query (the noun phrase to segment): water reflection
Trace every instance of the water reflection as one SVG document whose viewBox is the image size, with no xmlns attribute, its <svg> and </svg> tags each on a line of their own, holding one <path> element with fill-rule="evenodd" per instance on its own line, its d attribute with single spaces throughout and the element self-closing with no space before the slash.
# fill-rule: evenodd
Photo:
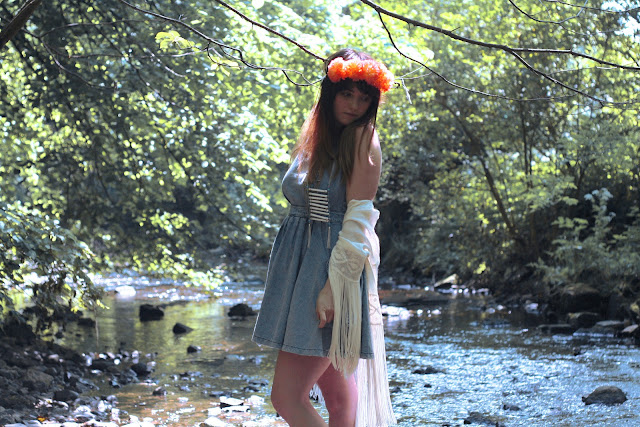
<svg viewBox="0 0 640 427">
<path fill-rule="evenodd" d="M 401 426 L 428 426 L 461 425 L 472 411 L 509 426 L 617 426 L 640 425 L 640 383 L 640 352 L 638 348 L 614 341 L 595 343 L 570 337 L 539 334 L 526 314 L 482 310 L 483 301 L 462 299 L 445 305 L 393 311 L 386 319 L 387 349 L 393 403 Z M 255 309 L 259 307 L 262 287 L 259 283 L 228 285 L 218 298 L 205 298 L 196 292 L 187 297 L 167 285 L 138 289 L 135 297 L 108 299 L 111 309 L 100 312 L 99 335 L 92 329 L 69 330 L 64 341 L 80 351 L 135 350 L 151 355 L 157 365 L 150 381 L 114 389 L 105 382 L 95 394 L 117 394 L 120 409 L 141 418 L 147 417 L 158 425 L 198 425 L 208 417 L 222 394 L 254 401 L 249 413 L 229 414 L 223 416 L 230 425 L 285 425 L 270 405 L 268 397 L 276 352 L 250 342 L 254 319 L 242 321 L 228 319 L 225 312 L 235 303 L 246 302 Z M 625 392 L 629 400 L 622 405 L 613 407 L 594 405 L 585 406 L 581 399 L 600 385 L 616 385 Z M 138 306 L 149 301 L 167 304 L 164 320 L 143 323 L 138 320 Z M 176 321 L 192 327 L 192 332 L 177 337 L 171 330 Z M 167 389 L 167 396 L 151 396 L 157 385 Z M 188 345 L 201 346 L 202 352 L 186 353 Z M 430 374 L 415 373 L 428 367 L 441 372 Z"/>
</svg>

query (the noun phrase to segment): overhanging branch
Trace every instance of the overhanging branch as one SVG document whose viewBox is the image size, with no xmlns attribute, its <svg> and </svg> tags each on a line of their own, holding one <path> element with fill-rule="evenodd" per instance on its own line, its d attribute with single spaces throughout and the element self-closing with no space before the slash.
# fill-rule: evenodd
<svg viewBox="0 0 640 427">
<path fill-rule="evenodd" d="M 143 9 L 131 4 L 124 0 L 117 0 L 122 4 L 138 12 L 158 18 L 184 28 L 198 37 L 206 41 L 209 45 L 216 45 L 220 50 L 222 55 L 239 62 L 243 63 L 246 67 L 257 70 L 274 71 L 281 71 L 289 81 L 294 84 L 300 86 L 308 86 L 317 83 L 308 80 L 303 74 L 297 71 L 278 67 L 266 67 L 251 63 L 245 59 L 244 53 L 241 49 L 228 45 L 205 34 L 194 27 L 178 19 L 172 18 L 153 11 Z M 262 24 L 254 23 L 254 24 L 266 29 L 270 32 L 301 48 L 308 54 L 316 58 L 323 60 L 323 58 L 309 51 L 298 43 L 274 30 L 270 29 Z M 253 23 L 251 20 L 238 12 L 230 6 L 223 2 L 216 0 L 219 3 L 230 10 L 235 12 L 248 21 Z M 300 83 L 291 79 L 290 74 L 295 74 L 303 79 L 306 83 Z M 234 52 L 235 55 L 228 53 L 228 51 Z"/>
<path fill-rule="evenodd" d="M 485 42 L 469 38 L 459 35 L 452 31 L 448 30 L 415 20 L 385 9 L 370 0 L 360 0 L 361 2 L 370 7 L 379 13 L 414 26 L 423 28 L 446 35 L 448 37 L 466 43 L 492 49 L 501 50 L 510 54 L 533 53 L 539 54 L 543 53 L 565 55 L 573 56 L 583 58 L 604 65 L 606 65 L 625 70 L 640 71 L 640 67 L 628 65 L 618 64 L 600 59 L 593 56 L 574 51 L 570 49 L 523 48 L 516 48 L 501 44 Z"/>
<path fill-rule="evenodd" d="M 324 58 L 314 53 L 301 44 L 294 40 L 267 26 L 251 19 L 223 1 L 219 0 L 213 0 L 239 16 L 246 21 L 267 31 L 287 41 L 288 42 L 293 44 L 308 54 L 319 60 L 324 61 Z"/>
<path fill-rule="evenodd" d="M 544 54 L 567 55 L 581 58 L 618 69 L 630 71 L 640 71 L 640 67 L 631 65 L 616 64 L 596 57 L 571 50 L 561 49 L 516 48 L 501 44 L 484 42 L 459 35 L 452 31 L 415 20 L 383 8 L 370 0 L 360 0 L 366 5 L 375 10 L 395 49 L 403 56 L 421 65 L 452 86 L 487 96 L 513 100 L 513 98 L 486 93 L 456 85 L 434 71 L 421 62 L 402 53 L 395 43 L 382 17 L 383 14 L 392 18 L 417 27 L 440 33 L 455 40 L 482 47 L 502 51 L 512 56 L 526 68 L 533 73 L 568 91 L 592 100 L 602 105 L 627 105 L 635 102 L 615 102 L 594 96 L 586 92 L 570 86 L 547 73 L 533 66 L 522 57 L 522 53 L 537 54 Z"/>
<path fill-rule="evenodd" d="M 0 33 L 0 49 L 4 47 L 24 26 L 37 7 L 41 4 L 41 0 L 28 0 L 21 8 L 15 16 Z"/>
</svg>

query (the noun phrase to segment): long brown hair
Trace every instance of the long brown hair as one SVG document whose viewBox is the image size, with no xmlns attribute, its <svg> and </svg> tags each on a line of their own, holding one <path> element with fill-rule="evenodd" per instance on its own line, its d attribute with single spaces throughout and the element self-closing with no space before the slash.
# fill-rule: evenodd
<svg viewBox="0 0 640 427">
<path fill-rule="evenodd" d="M 356 141 L 355 136 L 355 128 L 371 124 L 375 128 L 376 118 L 381 95 L 380 90 L 368 84 L 364 81 L 354 81 L 350 79 L 344 79 L 334 83 L 326 76 L 329 63 L 338 56 L 346 60 L 357 58 L 361 60 L 373 59 L 369 54 L 348 48 L 339 51 L 328 57 L 324 64 L 325 77 L 322 81 L 319 98 L 310 113 L 302 128 L 297 143 L 292 152 L 292 158 L 300 157 L 299 169 L 308 171 L 307 180 L 311 181 L 315 178 L 331 168 L 333 162 L 336 162 L 344 182 L 348 181 L 353 170 Z M 339 124 L 334 115 L 334 101 L 337 94 L 352 87 L 356 88 L 370 97 L 372 101 L 368 109 L 362 117 L 345 127 Z M 362 132 L 363 137 L 367 135 L 371 136 L 371 132 Z"/>
</svg>

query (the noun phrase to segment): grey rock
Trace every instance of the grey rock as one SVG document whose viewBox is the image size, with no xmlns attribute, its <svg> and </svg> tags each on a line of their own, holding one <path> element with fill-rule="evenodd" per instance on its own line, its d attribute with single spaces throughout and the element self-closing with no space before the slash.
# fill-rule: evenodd
<svg viewBox="0 0 640 427">
<path fill-rule="evenodd" d="M 0 425 L 5 427 L 15 423 L 18 421 L 18 417 L 14 413 L 7 411 L 2 411 L 4 412 L 0 412 Z"/>
<path fill-rule="evenodd" d="M 139 317 L 141 321 L 148 321 L 159 320 L 164 317 L 164 310 L 160 307 L 154 306 L 150 304 L 142 304 L 139 309 Z"/>
<path fill-rule="evenodd" d="M 10 368 L 3 368 L 5 369 L 0 369 L 0 377 L 3 377 L 9 379 L 16 379 L 20 377 L 21 375 L 17 370 Z"/>
<path fill-rule="evenodd" d="M 104 359 L 96 359 L 92 361 L 91 365 L 91 369 L 100 370 L 100 371 L 109 372 L 115 367 L 114 363 L 112 360 Z"/>
<path fill-rule="evenodd" d="M 9 409 L 17 409 L 22 410 L 26 408 L 32 408 L 38 400 L 35 397 L 14 392 L 15 393 L 4 393 L 0 394 L 0 406 Z"/>
<path fill-rule="evenodd" d="M 228 313 L 228 317 L 241 318 L 247 318 L 245 317 L 256 315 L 256 312 L 249 306 L 245 303 L 241 303 L 235 305 L 231 307 Z"/>
<path fill-rule="evenodd" d="M 640 337 L 640 328 L 638 324 L 635 324 L 628 326 L 621 331 L 621 336 L 628 337 Z"/>
<path fill-rule="evenodd" d="M 538 326 L 538 328 L 540 331 L 552 334 L 564 334 L 569 335 L 574 334 L 575 328 L 569 324 L 543 324 Z"/>
<path fill-rule="evenodd" d="M 13 353 L 4 356 L 5 362 L 10 366 L 14 366 L 20 368 L 27 368 L 37 366 L 41 364 L 36 361 L 21 354 Z"/>
<path fill-rule="evenodd" d="M 590 328 L 594 326 L 597 322 L 601 320 L 601 316 L 596 313 L 590 312 L 579 312 L 577 313 L 569 313 L 568 318 L 568 323 L 576 329 L 583 328 Z"/>
<path fill-rule="evenodd" d="M 581 397 L 585 405 L 595 404 L 615 405 L 624 403 L 627 399 L 626 395 L 620 388 L 613 386 L 602 386 L 595 389 L 592 393 L 585 397 Z"/>
<path fill-rule="evenodd" d="M 43 392 L 47 390 L 51 385 L 54 380 L 52 376 L 35 368 L 29 368 L 25 373 L 22 379 L 24 385 L 28 387 L 29 389 L 34 391 Z"/>
<path fill-rule="evenodd" d="M 223 427 L 227 426 L 227 423 L 215 417 L 210 417 L 205 420 L 198 425 L 201 427 Z"/>
<path fill-rule="evenodd" d="M 190 327 L 180 323 L 176 323 L 173 328 L 173 333 L 176 334 L 182 334 L 190 332 L 194 329 Z"/>
<path fill-rule="evenodd" d="M 432 366 L 427 366 L 427 367 L 414 370 L 413 373 L 418 374 L 424 375 L 429 374 L 443 373 L 444 371 L 441 370 Z"/>
<path fill-rule="evenodd" d="M 504 405 L 503 403 L 503 410 L 514 411 L 520 411 L 521 409 L 518 405 L 505 403 Z"/>
<path fill-rule="evenodd" d="M 254 385 L 251 385 L 251 384 L 244 387 L 242 388 L 243 392 L 248 393 L 252 393 L 259 392 L 260 388 Z"/>
<path fill-rule="evenodd" d="M 621 331 L 625 326 L 624 322 L 615 320 L 604 320 L 606 321 L 601 321 L 596 323 L 595 326 L 597 328 L 604 329 L 608 329 L 616 331 Z"/>
<path fill-rule="evenodd" d="M 485 415 L 478 412 L 470 412 L 468 416 L 463 420 L 464 424 L 476 424 L 493 426 L 500 427 L 504 427 L 504 424 L 495 419 L 497 417 Z"/>
<path fill-rule="evenodd" d="M 56 400 L 66 402 L 74 401 L 79 395 L 79 393 L 69 389 L 64 389 L 62 390 L 58 390 L 54 392 L 53 396 L 54 400 Z"/>
<path fill-rule="evenodd" d="M 162 387 L 158 387 L 154 389 L 152 393 L 153 396 L 165 396 L 167 393 L 166 389 L 165 389 Z"/>
<path fill-rule="evenodd" d="M 563 313 L 587 311 L 599 311 L 600 306 L 603 304 L 603 299 L 599 292 L 594 288 L 588 285 L 581 283 L 578 283 L 564 287 L 560 290 L 558 294 L 554 296 L 551 301 L 553 308 Z"/>
<path fill-rule="evenodd" d="M 260 387 L 266 386 L 270 383 L 266 380 L 262 379 L 252 379 L 248 381 L 249 385 Z"/>
<path fill-rule="evenodd" d="M 221 398 L 220 396 L 220 406 L 221 408 L 242 406 L 245 402 L 243 400 L 231 397 L 222 396 Z"/>
<path fill-rule="evenodd" d="M 131 366 L 131 370 L 135 372 L 137 376 L 145 376 L 151 373 L 151 370 L 146 363 L 139 362 Z"/>
</svg>

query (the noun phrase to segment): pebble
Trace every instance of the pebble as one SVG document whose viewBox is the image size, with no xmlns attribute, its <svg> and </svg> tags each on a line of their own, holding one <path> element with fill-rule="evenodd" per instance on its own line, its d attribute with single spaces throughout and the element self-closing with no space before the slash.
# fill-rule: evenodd
<svg viewBox="0 0 640 427">
<path fill-rule="evenodd" d="M 217 416 L 221 414 L 222 413 L 222 409 L 219 407 L 208 408 L 208 415 L 211 417 Z"/>
<path fill-rule="evenodd" d="M 224 397 L 220 397 L 220 405 L 222 408 L 232 406 L 239 406 L 243 405 L 244 401 L 240 399 L 230 397 L 222 396 Z"/>
<path fill-rule="evenodd" d="M 250 406 L 242 405 L 239 405 L 235 406 L 229 406 L 222 408 L 223 413 L 224 412 L 245 412 L 249 411 Z"/>
<path fill-rule="evenodd" d="M 250 405 L 259 406 L 257 405 L 262 405 L 265 403 L 265 399 L 262 397 L 255 395 L 253 395 L 249 397 L 248 402 Z"/>
<path fill-rule="evenodd" d="M 223 421 L 219 419 L 214 417 L 209 417 L 211 418 L 208 418 L 200 424 L 200 427 L 225 427 L 230 425 L 228 424 Z"/>
</svg>

